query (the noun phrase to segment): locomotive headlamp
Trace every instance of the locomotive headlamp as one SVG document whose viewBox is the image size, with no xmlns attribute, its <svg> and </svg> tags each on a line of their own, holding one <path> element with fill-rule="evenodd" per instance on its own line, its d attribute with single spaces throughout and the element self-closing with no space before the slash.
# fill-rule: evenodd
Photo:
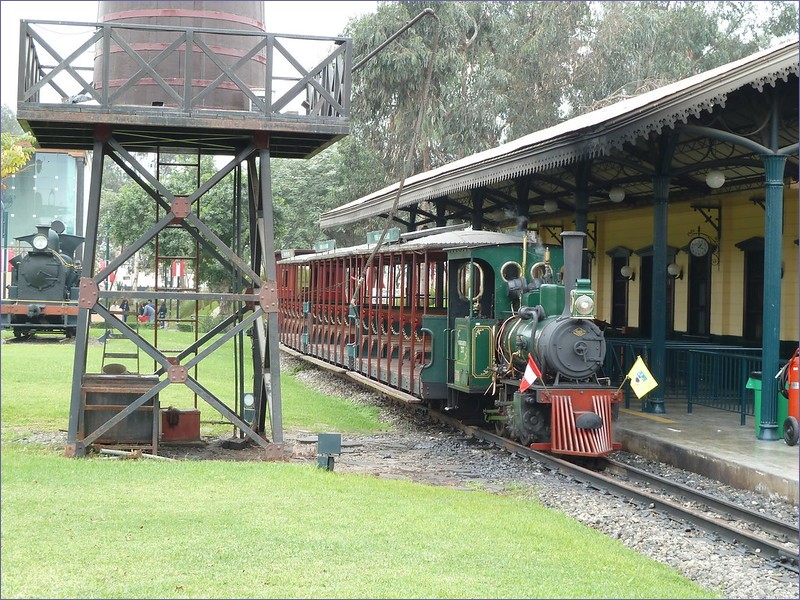
<svg viewBox="0 0 800 600">
<path fill-rule="evenodd" d="M 584 294 L 582 294 L 575 299 L 573 306 L 573 316 L 577 316 L 584 317 L 591 316 L 594 311 L 594 299 Z"/>
<path fill-rule="evenodd" d="M 46 235 L 40 234 L 36 234 L 33 238 L 31 243 L 34 248 L 35 249 L 40 251 L 45 250 L 48 246 L 48 239 Z"/>
<path fill-rule="evenodd" d="M 594 291 L 590 288 L 590 279 L 578 279 L 576 283 L 576 287 L 570 291 L 570 316 L 576 318 L 593 318 L 595 315 L 595 296 Z"/>
</svg>

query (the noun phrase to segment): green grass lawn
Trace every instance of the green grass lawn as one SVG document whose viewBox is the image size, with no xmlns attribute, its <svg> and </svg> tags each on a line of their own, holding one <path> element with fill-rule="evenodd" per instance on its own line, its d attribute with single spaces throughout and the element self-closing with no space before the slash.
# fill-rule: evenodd
<svg viewBox="0 0 800 600">
<path fill-rule="evenodd" d="M 2 419 L 4 427 L 31 428 L 41 431 L 56 431 L 67 427 L 69 413 L 74 351 L 74 345 L 44 339 L 45 343 L 11 343 L 0 346 L 2 366 Z M 386 426 L 378 421 L 378 410 L 374 407 L 359 405 L 342 398 L 332 398 L 306 388 L 287 375 L 282 377 L 283 423 L 285 428 L 299 428 L 315 431 L 335 430 L 343 432 L 362 433 L 385 430 Z M 233 357 L 233 343 L 229 342 L 198 365 L 197 369 L 189 372 L 231 408 L 235 406 L 237 393 L 231 376 L 236 366 Z M 170 385 L 159 395 L 161 407 L 189 408 L 197 405 L 204 422 L 218 421 L 223 417 L 201 398 L 197 399 L 185 385 Z M 157 344 L 160 349 L 182 350 L 193 342 L 193 334 L 168 330 L 159 330 Z M 101 373 L 103 346 L 95 341 L 104 333 L 103 329 L 90 329 L 86 373 Z M 202 425 L 202 435 L 221 435 L 232 430 L 230 425 Z M 141 353 L 139 363 L 141 373 L 153 372 L 155 367 L 153 359 Z M 117 350 L 128 351 L 134 346 L 126 340 L 115 339 L 109 342 Z M 139 332 L 151 345 L 156 343 L 153 327 L 142 327 Z M 252 361 L 244 360 L 245 380 L 252 385 Z M 118 362 L 135 371 L 136 361 L 131 359 L 108 359 Z"/>
<path fill-rule="evenodd" d="M 54 448 L 20 441 L 21 432 L 66 429 L 69 406 L 73 346 L 66 344 L 4 344 L 0 349 L 2 384 L 2 483 L 0 596 L 5 597 L 210 597 L 467 597 L 695 598 L 713 596 L 675 572 L 554 511 L 516 495 L 494 495 L 481 491 L 464 491 L 320 470 L 308 465 L 262 462 L 106 460 L 100 458 L 66 459 Z M 312 431 L 373 432 L 383 428 L 374 409 L 315 393 L 285 373 L 282 377 L 284 426 Z M 202 372 L 224 391 L 230 358 L 223 353 Z M 99 347 L 91 346 L 89 365 L 99 364 Z"/>
</svg>

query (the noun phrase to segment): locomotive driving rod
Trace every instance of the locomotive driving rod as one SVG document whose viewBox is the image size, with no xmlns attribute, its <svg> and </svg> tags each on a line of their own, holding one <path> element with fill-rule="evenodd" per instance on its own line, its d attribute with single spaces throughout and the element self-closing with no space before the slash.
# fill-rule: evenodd
<svg viewBox="0 0 800 600">
<path fill-rule="evenodd" d="M 436 16 L 432 8 L 426 8 L 397 31 L 365 57 L 359 61 L 351 68 L 351 73 L 355 73 L 359 69 L 367 62 L 418 21 L 426 15 L 431 15 Z"/>
</svg>

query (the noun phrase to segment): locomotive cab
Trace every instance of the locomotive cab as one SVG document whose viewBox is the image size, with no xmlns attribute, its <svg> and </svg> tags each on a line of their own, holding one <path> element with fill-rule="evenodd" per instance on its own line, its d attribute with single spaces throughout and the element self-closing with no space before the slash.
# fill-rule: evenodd
<svg viewBox="0 0 800 600">
<path fill-rule="evenodd" d="M 448 384 L 446 410 L 476 418 L 494 407 L 493 396 L 485 392 L 495 386 L 498 375 L 497 336 L 500 323 L 516 312 L 518 295 L 508 293 L 510 282 L 519 280 L 526 270 L 526 265 L 542 265 L 549 254 L 544 247 L 528 243 L 527 237 L 517 237 L 516 241 L 493 245 L 481 244 L 465 248 L 453 249 L 448 252 L 448 323 L 444 341 L 447 346 L 447 370 Z"/>
</svg>

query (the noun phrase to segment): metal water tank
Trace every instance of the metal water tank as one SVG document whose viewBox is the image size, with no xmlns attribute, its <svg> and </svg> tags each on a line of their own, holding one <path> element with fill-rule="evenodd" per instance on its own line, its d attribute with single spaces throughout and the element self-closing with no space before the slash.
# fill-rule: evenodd
<svg viewBox="0 0 800 600">
<path fill-rule="evenodd" d="M 265 32 L 264 17 L 264 1 L 157 1 L 135 0 L 131 1 L 100 1 L 98 11 L 98 22 L 254 32 Z M 151 29 L 135 29 L 114 28 L 126 44 L 147 62 L 151 63 L 178 38 L 180 32 Z M 226 34 L 218 32 L 194 32 L 225 65 L 233 65 L 253 48 L 259 40 L 254 36 Z M 146 74 L 136 84 L 111 101 L 113 105 L 180 106 L 151 75 Z M 249 110 L 251 100 L 227 77 L 209 95 L 198 101 L 192 102 L 192 108 L 239 110 Z M 122 49 L 119 43 L 112 41 L 109 59 L 109 96 L 140 70 L 140 65 Z M 192 54 L 191 96 L 195 96 L 208 87 L 223 71 L 197 45 L 193 45 Z M 154 67 L 158 75 L 182 97 L 184 93 L 186 44 L 182 44 Z M 250 89 L 260 90 L 257 95 L 263 94 L 266 78 L 266 53 L 263 49 L 234 72 Z M 102 89 L 104 60 L 102 43 L 97 43 L 95 53 L 94 84 L 97 89 Z"/>
</svg>

